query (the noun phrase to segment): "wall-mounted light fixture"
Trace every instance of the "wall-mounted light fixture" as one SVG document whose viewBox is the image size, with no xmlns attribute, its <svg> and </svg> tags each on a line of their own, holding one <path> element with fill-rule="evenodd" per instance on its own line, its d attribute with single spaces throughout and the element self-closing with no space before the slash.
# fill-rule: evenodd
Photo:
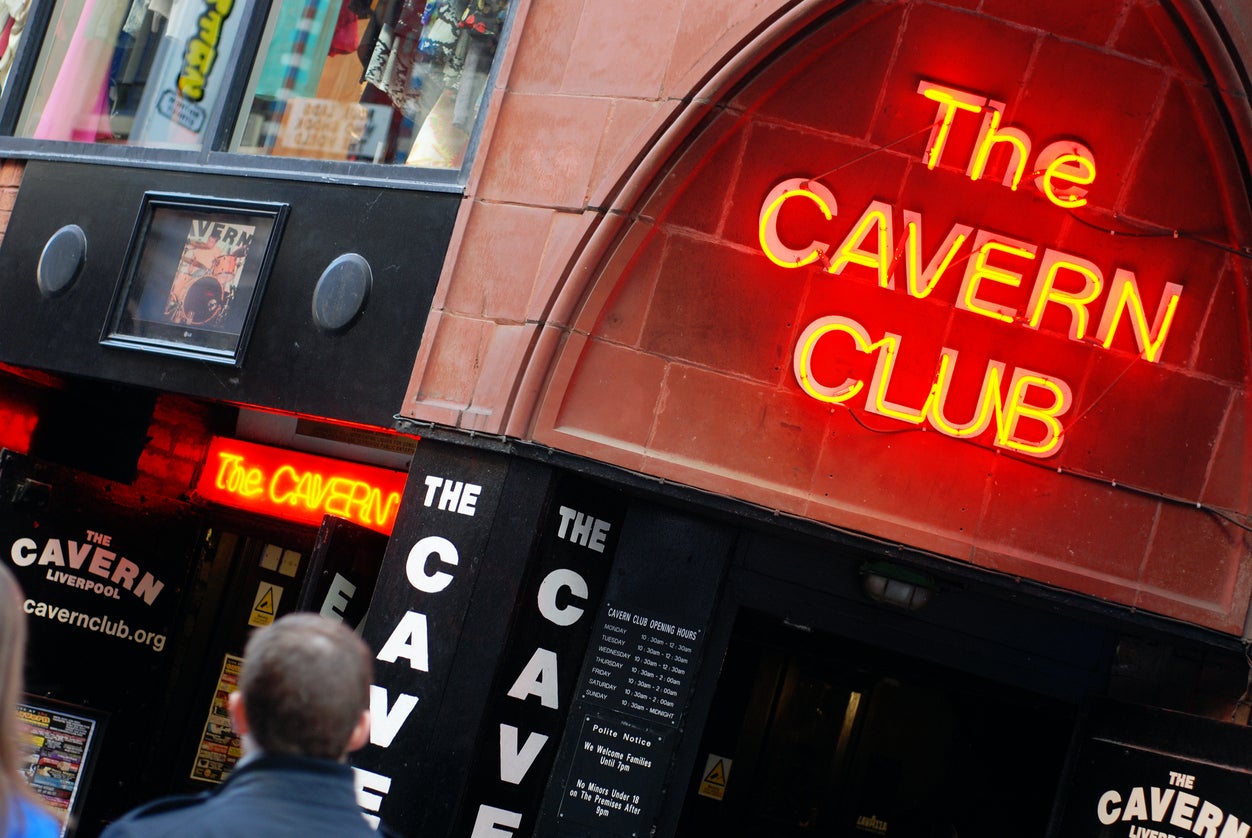
<svg viewBox="0 0 1252 838">
<path fill-rule="evenodd" d="M 860 567 L 863 590 L 872 600 L 893 607 L 908 611 L 916 611 L 922 608 L 929 602 L 937 587 L 933 579 L 926 574 L 887 562 L 869 562 Z"/>
</svg>

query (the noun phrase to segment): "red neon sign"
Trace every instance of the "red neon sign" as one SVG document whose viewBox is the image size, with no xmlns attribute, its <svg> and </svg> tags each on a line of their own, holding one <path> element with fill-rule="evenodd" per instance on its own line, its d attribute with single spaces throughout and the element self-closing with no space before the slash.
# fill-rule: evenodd
<svg viewBox="0 0 1252 838">
<path fill-rule="evenodd" d="M 317 526 L 326 514 L 334 515 L 389 535 L 394 524 L 406 477 L 405 473 L 221 437 L 213 437 L 194 492 L 200 499 L 257 513 Z"/>
<path fill-rule="evenodd" d="M 955 308 L 1006 326 L 1038 330 L 1047 310 L 1068 317 L 1067 339 L 1109 350 L 1119 332 L 1132 334 L 1143 361 L 1159 364 L 1183 290 L 1180 284 L 1166 281 L 1153 316 L 1133 271 L 1114 265 L 1110 278 L 1092 259 L 961 223 L 952 224 L 938 248 L 928 255 L 921 251 L 923 213 L 872 199 L 836 245 L 815 238 L 799 247 L 785 243 L 779 231 L 779 217 L 788 203 L 820 213 L 821 236 L 837 222 L 839 210 L 833 191 L 815 180 L 794 177 L 777 184 L 764 199 L 759 214 L 759 242 L 762 253 L 777 266 L 793 270 L 816 264 L 826 275 L 838 276 L 851 266 L 867 271 L 881 290 L 923 300 L 943 281 L 955 286 Z M 924 424 L 953 438 L 973 438 L 994 428 L 993 445 L 1033 457 L 1047 457 L 1059 452 L 1065 435 L 1062 419 L 1074 403 L 1070 384 L 1054 376 L 989 359 L 975 403 L 953 409 L 948 403 L 958 352 L 944 346 L 927 391 L 908 405 L 888 401 L 887 395 L 904 338 L 889 331 L 873 336 L 860 322 L 836 313 L 814 321 L 803 330 L 793 352 L 793 373 L 803 393 L 819 401 L 841 405 L 861 394 L 865 411 L 912 425 Z M 975 94 L 922 81 L 917 92 L 940 105 L 923 161 L 933 170 L 949 147 L 949 129 L 959 113 L 983 116 L 982 127 L 968 161 L 966 175 L 974 181 L 984 177 L 991 148 L 1002 143 L 1012 150 L 1003 185 L 1015 191 L 1025 174 L 1032 142 L 1022 130 L 999 125 L 1004 105 Z M 1068 210 L 1083 206 L 1097 169 L 1090 149 L 1068 139 L 1047 145 L 1034 160 L 1035 182 L 1048 201 Z M 873 357 L 873 375 L 826 381 L 814 370 L 814 354 L 819 353 Z M 1021 292 L 1016 307 L 992 301 L 1006 289 Z"/>
</svg>

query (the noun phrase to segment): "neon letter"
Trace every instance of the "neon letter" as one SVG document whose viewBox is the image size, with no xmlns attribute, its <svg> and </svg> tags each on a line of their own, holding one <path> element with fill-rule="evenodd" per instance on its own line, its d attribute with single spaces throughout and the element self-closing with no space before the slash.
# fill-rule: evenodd
<svg viewBox="0 0 1252 838">
<path fill-rule="evenodd" d="M 874 400 L 865 402 L 867 411 L 899 420 L 911 424 L 920 424 L 923 420 L 929 404 L 925 402 L 921 409 L 914 411 L 886 400 L 886 393 L 895 365 L 895 359 L 901 340 L 899 335 L 888 332 L 884 334 L 884 338 L 875 345 L 881 345 L 874 373 Z"/>
<path fill-rule="evenodd" d="M 986 279 L 1017 288 L 1022 281 L 1022 274 L 993 267 L 988 264 L 988 257 L 991 252 L 996 251 L 1027 259 L 1033 259 L 1037 250 L 1036 246 L 980 230 L 975 239 L 973 247 L 977 256 L 967 267 L 960 294 L 957 301 L 957 307 L 995 319 L 1011 323 L 1014 318 L 1014 308 L 990 303 L 976 298 L 981 280 Z"/>
<path fill-rule="evenodd" d="M 1050 249 L 1045 249 L 1030 300 L 1028 324 L 1031 329 L 1038 329 L 1045 308 L 1049 302 L 1055 302 L 1070 309 L 1071 317 L 1068 334 L 1070 340 L 1080 340 L 1085 336 L 1089 317 L 1087 306 L 1099 296 L 1103 287 L 1102 273 L 1091 261 Z M 1083 291 L 1070 293 L 1058 290 L 1054 287 L 1057 276 L 1062 269 L 1084 277 Z"/>
<path fill-rule="evenodd" d="M 837 249 L 838 254 L 827 269 L 829 273 L 837 275 L 850 263 L 877 270 L 879 287 L 892 289 L 891 270 L 891 243 L 893 239 L 891 216 L 893 211 L 890 205 L 880 201 L 871 201 L 861 217 Z M 873 229 L 877 232 L 875 247 L 866 250 L 861 246 Z"/>
<path fill-rule="evenodd" d="M 1065 413 L 1072 403 L 1072 394 L 1068 385 L 1061 380 L 1018 368 L 1011 380 L 1002 423 L 997 430 L 997 445 L 1030 456 L 1042 458 L 1049 456 L 1059 449 L 1063 441 L 1064 430 L 1056 417 Z M 1034 418 L 1045 425 L 1045 435 L 1037 443 L 1022 439 L 1018 434 L 1018 424 L 1022 418 Z M 1052 394 L 1052 404 L 1048 406 L 1035 406 L 1026 404 L 1027 393 L 1032 388 L 1046 390 Z"/>
<path fill-rule="evenodd" d="M 921 213 L 906 210 L 902 212 L 907 227 L 903 245 L 908 294 L 919 299 L 927 297 L 950 265 L 957 251 L 972 232 L 973 228 L 960 224 L 953 224 L 943 243 L 932 257 L 924 270 L 920 269 L 921 255 Z"/>
<path fill-rule="evenodd" d="M 928 403 L 930 407 L 929 418 L 932 426 L 946 435 L 959 439 L 976 437 L 986 430 L 994 417 L 998 428 L 1002 422 L 1001 397 L 1001 383 L 1004 377 L 1005 366 L 1002 362 L 990 361 L 987 367 L 975 411 L 969 422 L 960 425 L 950 421 L 945 414 L 949 389 L 951 385 L 952 373 L 959 355 L 958 351 L 945 347 L 942 351 L 939 371 Z"/>
<path fill-rule="evenodd" d="M 986 98 L 929 82 L 923 81 L 919 84 L 918 92 L 939 104 L 935 125 L 932 129 L 924 158 L 928 169 L 933 170 L 939 161 L 957 110 L 962 110 L 973 113 L 979 113 L 987 102 Z"/>
<path fill-rule="evenodd" d="M 1180 285 L 1167 282 L 1151 328 L 1147 327 L 1145 309 L 1132 271 L 1116 269 L 1097 335 L 1104 348 L 1108 349 L 1111 345 L 1124 309 L 1130 308 L 1132 312 L 1132 326 L 1141 357 L 1150 362 L 1159 362 L 1164 345 L 1183 289 Z"/>
<path fill-rule="evenodd" d="M 1000 129 L 999 124 L 1004 104 L 999 102 L 988 102 L 988 112 L 984 116 L 974 155 L 971 157 L 967 172 L 968 177 L 976 182 L 983 176 L 993 145 L 1000 143 L 1008 143 L 1012 149 L 1002 184 L 1015 191 L 1025 172 L 1026 162 L 1031 146 L 1029 138 L 1019 129 L 1009 127 Z"/>
<path fill-rule="evenodd" d="M 830 246 L 826 243 L 814 241 L 805 248 L 790 248 L 783 244 L 777 230 L 777 216 L 783 203 L 794 197 L 805 197 L 817 204 L 826 220 L 831 220 L 837 209 L 833 194 L 822 184 L 802 178 L 788 179 L 774 187 L 766 197 L 761 210 L 759 224 L 759 239 L 763 253 L 774 263 L 785 268 L 798 268 L 808 265 L 820 258 Z"/>
<path fill-rule="evenodd" d="M 811 365 L 814 348 L 820 339 L 833 332 L 844 332 L 852 337 L 858 351 L 869 354 L 888 344 L 888 339 L 874 343 L 862 326 L 851 319 L 839 316 L 827 316 L 814 321 L 803 331 L 797 343 L 793 358 L 793 371 L 802 390 L 816 400 L 829 403 L 841 403 L 854 396 L 863 386 L 865 382 L 849 378 L 837 386 L 831 387 L 817 383 L 812 374 Z"/>
<path fill-rule="evenodd" d="M 1036 161 L 1035 169 L 1043 172 L 1034 179 L 1036 184 L 1048 199 L 1061 208 L 1077 208 L 1085 205 L 1087 190 L 1081 187 L 1093 183 L 1096 175 L 1096 168 L 1093 154 L 1084 144 L 1068 141 L 1059 141 L 1044 147 Z M 1052 181 L 1067 182 L 1075 186 L 1057 188 Z"/>
</svg>

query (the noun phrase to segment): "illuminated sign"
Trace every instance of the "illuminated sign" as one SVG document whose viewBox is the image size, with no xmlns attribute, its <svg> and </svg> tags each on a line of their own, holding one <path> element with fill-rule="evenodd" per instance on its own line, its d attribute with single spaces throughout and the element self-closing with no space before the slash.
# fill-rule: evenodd
<svg viewBox="0 0 1252 838">
<path fill-rule="evenodd" d="M 211 441 L 204 466 L 195 488 L 196 496 L 203 500 L 311 525 L 318 526 L 328 513 L 389 535 L 394 524 L 406 477 L 405 473 L 215 436 Z"/>
<path fill-rule="evenodd" d="M 868 270 L 881 290 L 924 300 L 943 281 L 956 286 L 955 308 L 997 323 L 1038 331 L 1047 311 L 1068 318 L 1067 339 L 1109 349 L 1119 333 L 1131 333 L 1143 360 L 1159 364 L 1182 293 L 1182 285 L 1167 282 L 1149 320 L 1150 301 L 1145 300 L 1133 271 L 1116 265 L 1103 268 L 1082 256 L 955 222 L 934 252 L 922 253 L 923 213 L 872 199 L 836 246 L 816 239 L 798 247 L 786 244 L 779 232 L 779 217 L 788 203 L 819 215 L 833 226 L 839 210 L 833 191 L 813 180 L 793 177 L 776 185 L 764 199 L 758 220 L 761 252 L 774 264 L 790 270 L 819 264 L 823 272 L 838 277 L 850 264 Z M 1065 438 L 1062 418 L 1073 404 L 1072 389 L 1064 379 L 991 359 L 982 373 L 982 386 L 973 404 L 949 406 L 949 392 L 958 362 L 958 350 L 943 346 L 928 391 L 909 405 L 892 402 L 887 396 L 905 338 L 892 332 L 874 334 L 850 317 L 834 315 L 816 319 L 803 330 L 793 352 L 793 371 L 800 388 L 814 400 L 843 405 L 860 396 L 867 412 L 914 425 L 924 424 L 953 438 L 975 438 L 994 427 L 993 445 L 1033 457 L 1047 457 L 1059 452 Z M 1025 175 L 1033 144 L 1024 130 L 1000 125 L 1003 105 L 974 94 L 924 82 L 917 91 L 940 106 L 923 159 L 929 170 L 951 151 L 949 129 L 960 112 L 984 117 L 965 172 L 973 181 L 983 178 L 993 146 L 1006 143 L 1010 153 L 1003 185 L 1015 190 Z M 1096 171 L 1094 156 L 1083 144 L 1066 140 L 1047 145 L 1035 158 L 1032 177 L 1048 200 L 1064 209 L 1083 206 Z M 817 353 L 873 355 L 875 366 L 869 380 L 849 376 L 841 381 L 824 380 L 813 360 Z M 1006 289 L 1022 292 L 1024 303 L 1014 306 L 994 301 Z"/>
<path fill-rule="evenodd" d="M 1002 183 L 1015 191 L 1026 172 L 1026 167 L 1032 144 L 1028 135 L 1016 127 L 1000 127 L 1004 104 L 978 95 L 923 81 L 919 86 L 918 92 L 939 104 L 936 122 L 930 136 L 924 158 L 928 168 L 933 170 L 944 153 L 952 124 L 960 111 L 983 115 L 981 127 L 966 169 L 971 181 L 983 178 L 991 152 L 996 145 L 1006 144 L 1011 154 Z M 1048 200 L 1064 208 L 1076 208 L 1086 204 L 1084 186 L 1093 182 L 1096 174 L 1094 155 L 1083 144 L 1072 141 L 1057 141 L 1046 146 L 1039 154 L 1031 171 L 1034 181 Z"/>
</svg>

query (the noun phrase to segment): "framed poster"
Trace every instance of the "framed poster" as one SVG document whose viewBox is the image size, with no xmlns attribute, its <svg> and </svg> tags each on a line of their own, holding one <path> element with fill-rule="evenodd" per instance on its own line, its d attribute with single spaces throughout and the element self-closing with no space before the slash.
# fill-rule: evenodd
<svg viewBox="0 0 1252 838">
<path fill-rule="evenodd" d="M 190 775 L 192 779 L 212 783 L 221 783 L 227 778 L 242 754 L 241 740 L 234 732 L 227 708 L 229 697 L 237 688 L 243 659 L 237 655 L 226 654 L 201 735 L 194 764 Z"/>
<path fill-rule="evenodd" d="M 73 826 L 79 819 L 95 756 L 101 740 L 104 716 L 97 712 L 31 695 L 24 695 L 19 700 L 16 710 L 19 720 L 19 765 L 22 775 L 39 798 L 50 808 L 59 813 L 62 821 L 62 836 L 72 834 Z"/>
<path fill-rule="evenodd" d="M 240 366 L 288 211 L 288 205 L 159 193 L 145 193 L 111 308 L 99 341 L 104 344 Z"/>
</svg>

